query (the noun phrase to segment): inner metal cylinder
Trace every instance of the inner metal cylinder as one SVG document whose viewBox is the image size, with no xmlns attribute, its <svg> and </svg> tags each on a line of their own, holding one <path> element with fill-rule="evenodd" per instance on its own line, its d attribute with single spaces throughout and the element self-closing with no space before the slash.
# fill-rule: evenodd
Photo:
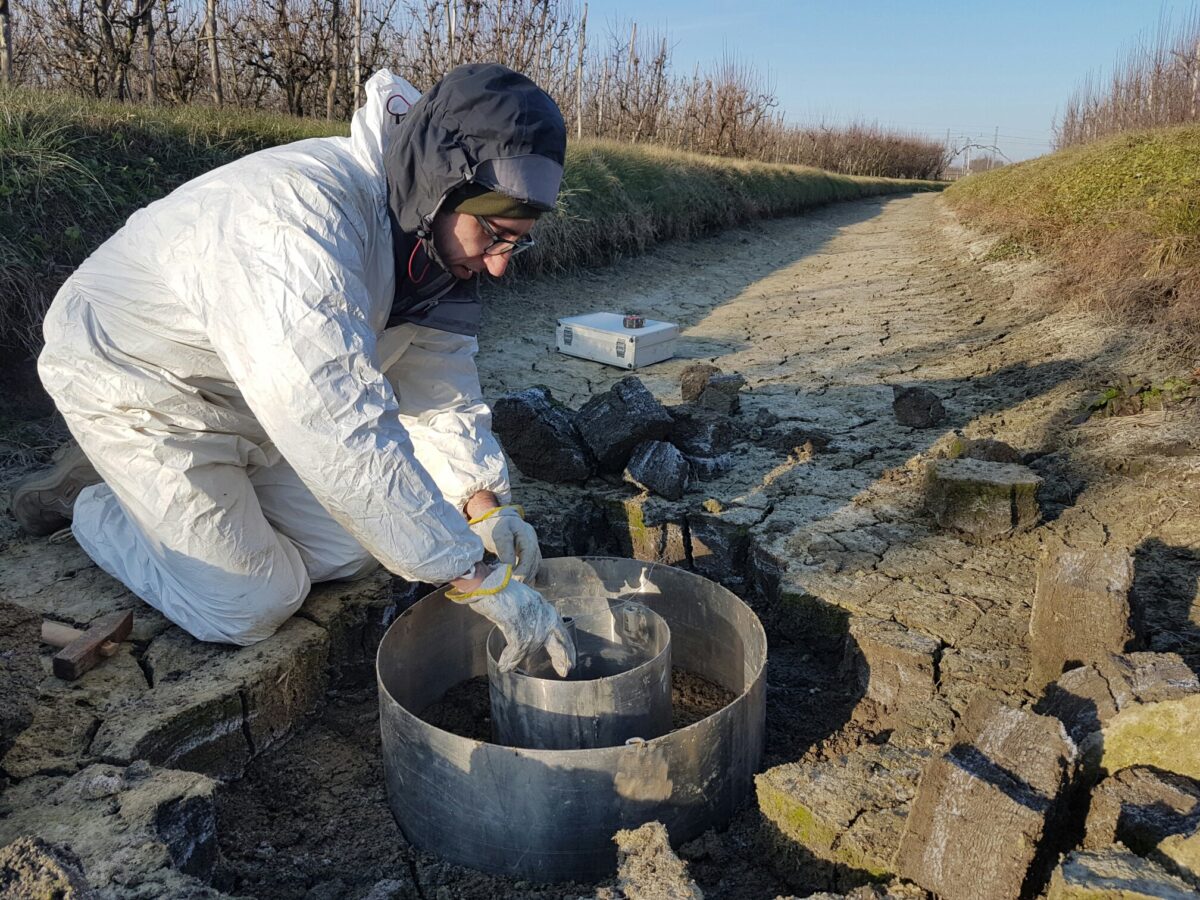
<svg viewBox="0 0 1200 900">
<path fill-rule="evenodd" d="M 501 673 L 497 664 L 506 642 L 498 628 L 490 633 L 487 648 L 493 738 L 496 743 L 521 748 L 553 750 L 585 749 L 623 745 L 630 738 L 650 739 L 667 733 L 671 727 L 671 657 L 669 628 L 663 618 L 643 604 L 627 600 L 600 598 L 567 598 L 556 603 L 575 639 L 577 658 L 573 671 L 564 679 L 557 676 L 544 649 L 532 655 L 515 670 Z"/>
</svg>

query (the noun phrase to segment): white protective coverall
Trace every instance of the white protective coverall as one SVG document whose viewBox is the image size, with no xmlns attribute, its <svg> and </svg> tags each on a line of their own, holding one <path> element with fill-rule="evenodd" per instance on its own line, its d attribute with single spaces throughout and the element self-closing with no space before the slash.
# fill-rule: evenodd
<svg viewBox="0 0 1200 900">
<path fill-rule="evenodd" d="M 407 580 L 443 583 L 463 575 L 484 555 L 481 542 L 469 529 L 460 509 L 473 492 L 488 489 L 508 501 L 508 472 L 478 385 L 475 338 L 410 324 L 385 329 L 396 285 L 382 153 L 398 122 L 393 113 L 420 95 L 410 84 L 384 70 L 367 82 L 367 104 L 354 115 L 350 137 L 312 139 L 258 152 L 197 178 L 137 213 L 66 281 L 46 316 L 39 374 L 79 443 L 105 481 L 81 492 L 74 509 L 73 534 L 92 559 L 170 619 L 200 639 L 247 645 L 269 636 L 300 607 L 312 582 L 361 576 L 380 563 Z"/>
</svg>

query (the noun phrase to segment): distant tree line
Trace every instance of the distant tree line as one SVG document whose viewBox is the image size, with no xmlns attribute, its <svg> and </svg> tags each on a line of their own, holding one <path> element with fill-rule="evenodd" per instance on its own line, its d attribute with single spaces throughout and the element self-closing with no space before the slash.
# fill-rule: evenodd
<svg viewBox="0 0 1200 900">
<path fill-rule="evenodd" d="M 848 174 L 919 178 L 940 178 L 947 162 L 947 149 L 940 142 L 867 124 L 833 127 L 787 124 L 769 78 L 733 55 L 685 75 L 674 72 L 667 36 L 641 31 L 635 23 L 596 29 L 583 6 L 557 0 L 0 0 L 0 76 L 8 83 L 71 90 L 90 97 L 154 103 L 186 104 L 200 102 L 286 111 L 294 115 L 347 119 L 361 101 L 361 86 L 374 70 L 387 66 L 424 90 L 458 63 L 495 60 L 527 74 L 558 100 L 573 136 L 647 142 L 700 153 L 816 166 Z"/>
<path fill-rule="evenodd" d="M 1200 14 L 1199 10 L 1174 29 L 1164 20 L 1151 41 L 1138 43 L 1106 79 L 1088 76 L 1069 98 L 1062 116 L 1055 126 L 1055 148 L 1060 149 L 1123 131 L 1200 122 Z"/>
</svg>

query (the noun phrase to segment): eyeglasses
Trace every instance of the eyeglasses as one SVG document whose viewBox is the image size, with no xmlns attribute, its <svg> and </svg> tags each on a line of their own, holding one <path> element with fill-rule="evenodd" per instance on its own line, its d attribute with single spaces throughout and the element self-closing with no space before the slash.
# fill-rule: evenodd
<svg viewBox="0 0 1200 900">
<path fill-rule="evenodd" d="M 536 242 L 531 236 L 525 235 L 515 239 L 503 238 L 498 234 L 490 223 L 482 216 L 475 215 L 476 219 L 490 239 L 490 243 L 482 251 L 483 256 L 500 256 L 508 254 L 515 256 L 534 246 Z"/>
</svg>

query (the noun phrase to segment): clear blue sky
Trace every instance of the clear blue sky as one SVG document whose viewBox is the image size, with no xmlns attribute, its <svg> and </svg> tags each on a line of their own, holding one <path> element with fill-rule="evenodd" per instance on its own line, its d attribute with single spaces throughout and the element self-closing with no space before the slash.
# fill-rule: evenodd
<svg viewBox="0 0 1200 900">
<path fill-rule="evenodd" d="M 998 126 L 1000 150 L 1016 161 L 1049 151 L 1052 120 L 1075 86 L 1089 73 L 1107 72 L 1140 37 L 1151 38 L 1164 14 L 1179 25 L 1196 6 L 1194 0 L 968 0 L 952 3 L 929 0 L 726 0 L 720 3 L 709 0 L 589 0 L 589 44 L 615 24 L 637 20 L 640 29 L 658 29 L 670 35 L 676 73 L 718 60 L 727 49 L 771 74 L 781 106 L 792 121 L 843 121 L 860 118 L 944 138 L 948 128 L 956 145 L 964 135 L 989 145 Z"/>
</svg>

